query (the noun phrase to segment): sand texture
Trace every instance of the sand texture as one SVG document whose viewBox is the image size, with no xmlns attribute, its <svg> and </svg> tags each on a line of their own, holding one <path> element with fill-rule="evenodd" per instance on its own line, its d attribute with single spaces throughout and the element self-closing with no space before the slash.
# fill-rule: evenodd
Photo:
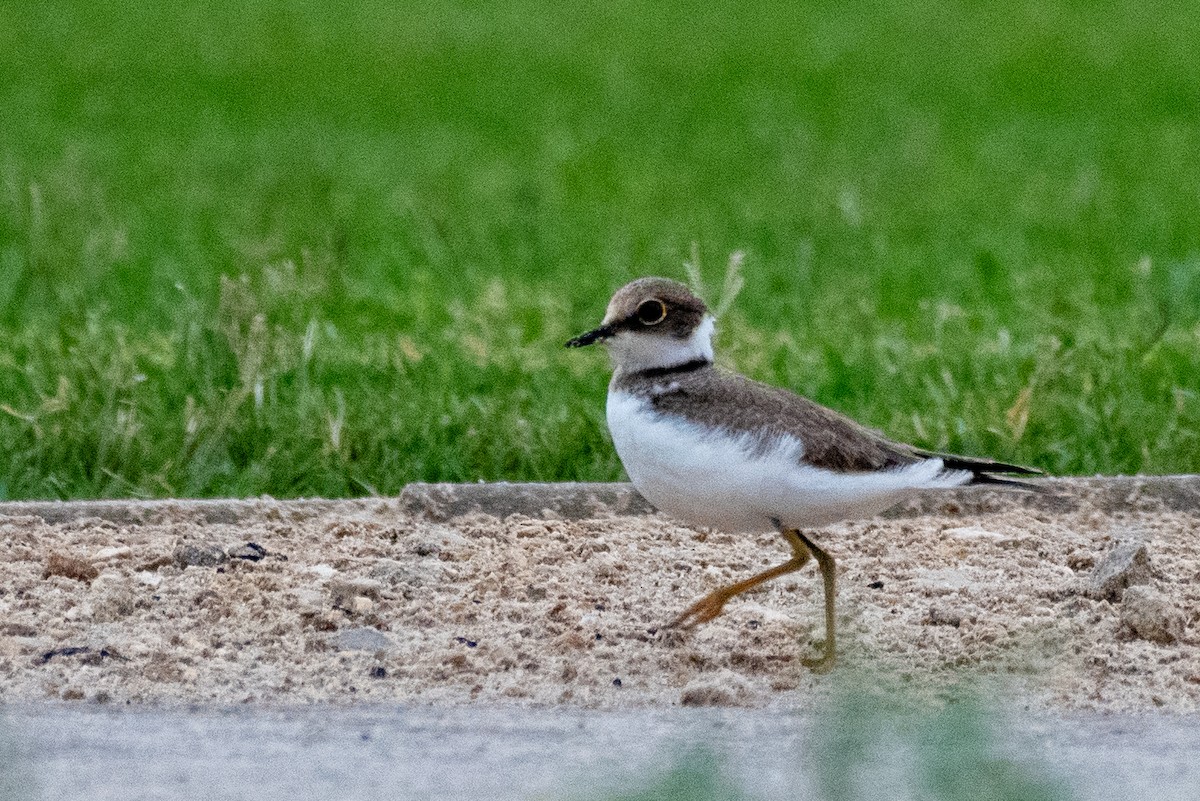
<svg viewBox="0 0 1200 801">
<path fill-rule="evenodd" d="M 820 581 L 812 565 L 731 602 L 721 617 L 687 633 L 668 631 L 662 626 L 704 593 L 785 560 L 788 551 L 778 535 L 734 535 L 694 530 L 649 513 L 619 485 L 539 506 L 541 495 L 489 515 L 481 506 L 456 508 L 453 488 L 418 488 L 397 500 L 0 505 L 0 700 L 54 699 L 123 702 L 281 703 L 378 701 L 441 705 L 486 702 L 594 707 L 698 705 L 805 706 L 832 680 L 800 665 L 822 640 Z M 926 497 L 884 517 L 837 525 L 815 536 L 838 559 L 839 672 L 860 671 L 922 688 L 962 681 L 997 682 L 1038 707 L 1194 711 L 1200 708 L 1200 511 L 1194 478 L 1172 484 L 1063 482 L 1045 496 L 966 490 Z"/>
</svg>

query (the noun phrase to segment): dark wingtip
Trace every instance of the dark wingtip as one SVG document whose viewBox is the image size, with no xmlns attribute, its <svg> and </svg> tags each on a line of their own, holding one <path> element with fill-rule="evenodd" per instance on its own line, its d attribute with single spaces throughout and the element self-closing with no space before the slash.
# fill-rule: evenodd
<svg viewBox="0 0 1200 801">
<path fill-rule="evenodd" d="M 982 485 L 998 486 L 1038 493 L 1045 493 L 1048 489 L 1033 481 L 994 475 L 989 473 L 975 473 L 968 484 L 973 486 Z"/>
<path fill-rule="evenodd" d="M 1027 476 L 1041 476 L 1045 473 L 1040 469 L 1032 467 L 1007 463 L 991 459 L 972 457 L 922 450 L 918 450 L 917 455 L 926 458 L 941 458 L 946 469 L 961 470 L 966 470 L 976 474 L 1007 474 Z"/>
<path fill-rule="evenodd" d="M 935 457 L 941 459 L 946 470 L 962 470 L 973 473 L 969 485 L 988 485 L 1005 487 L 1040 493 L 1048 490 L 1035 482 L 1022 477 L 1036 478 L 1044 475 L 1044 471 L 1032 467 L 1008 463 L 986 458 L 971 457 L 920 450 L 918 455 L 928 458 Z M 1023 478 L 1015 478 L 1011 476 L 1020 476 Z"/>
</svg>

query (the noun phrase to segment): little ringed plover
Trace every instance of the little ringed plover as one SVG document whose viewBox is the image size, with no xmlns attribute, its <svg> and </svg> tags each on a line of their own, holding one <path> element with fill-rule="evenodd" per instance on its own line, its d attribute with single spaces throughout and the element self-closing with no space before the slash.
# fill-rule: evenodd
<svg viewBox="0 0 1200 801">
<path fill-rule="evenodd" d="M 820 658 L 803 660 L 811 670 L 828 671 L 835 659 L 835 565 L 833 557 L 815 542 L 811 532 L 838 520 L 868 517 L 885 510 L 918 491 L 984 483 L 1027 487 L 1026 483 L 996 474 L 1039 474 L 1038 470 L 992 460 L 936 453 L 896 442 L 800 395 L 713 367 L 714 319 L 703 302 L 682 283 L 662 278 L 640 278 L 616 291 L 600 326 L 567 342 L 568 348 L 604 343 L 615 364 L 607 399 L 607 421 L 618 456 L 636 489 L 661 511 L 688 524 L 747 534 L 778 530 L 791 548 L 792 557 L 776 567 L 712 592 L 688 608 L 670 625 L 689 628 L 717 617 L 729 599 L 774 578 L 800 569 L 813 556 L 823 577 L 826 637 Z"/>
</svg>

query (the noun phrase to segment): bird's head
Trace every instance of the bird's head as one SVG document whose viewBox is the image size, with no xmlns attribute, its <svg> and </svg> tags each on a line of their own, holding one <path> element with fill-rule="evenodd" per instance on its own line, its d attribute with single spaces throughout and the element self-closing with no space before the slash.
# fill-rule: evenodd
<svg viewBox="0 0 1200 801">
<path fill-rule="evenodd" d="M 581 347 L 600 342 L 607 347 L 618 370 L 637 370 L 675 366 L 700 358 L 712 361 L 713 319 L 704 303 L 685 284 L 665 278 L 647 277 L 627 283 L 613 295 L 600 326 L 568 341 L 566 347 Z"/>
</svg>

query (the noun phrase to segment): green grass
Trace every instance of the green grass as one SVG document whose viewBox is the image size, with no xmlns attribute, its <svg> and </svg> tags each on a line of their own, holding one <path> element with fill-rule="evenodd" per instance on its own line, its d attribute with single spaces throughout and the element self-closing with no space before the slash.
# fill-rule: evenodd
<svg viewBox="0 0 1200 801">
<path fill-rule="evenodd" d="M 1200 61 L 1200 13 L 1190 4 L 1021 0 L 990 6 L 911 0 L 801 4 L 758 0 L 690 5 L 632 0 L 595 4 L 205 0 L 185 5 L 0 0 L 0 497 L 392 494 L 410 480 L 611 480 L 622 474 L 603 430 L 603 355 L 563 351 L 562 341 L 596 323 L 611 290 L 638 274 L 680 275 L 694 241 L 715 284 L 730 251 L 746 250 L 746 285 L 720 329 L 725 361 L 761 379 L 784 384 L 920 445 L 1030 462 L 1057 473 L 1196 471 L 1200 463 Z"/>
</svg>

